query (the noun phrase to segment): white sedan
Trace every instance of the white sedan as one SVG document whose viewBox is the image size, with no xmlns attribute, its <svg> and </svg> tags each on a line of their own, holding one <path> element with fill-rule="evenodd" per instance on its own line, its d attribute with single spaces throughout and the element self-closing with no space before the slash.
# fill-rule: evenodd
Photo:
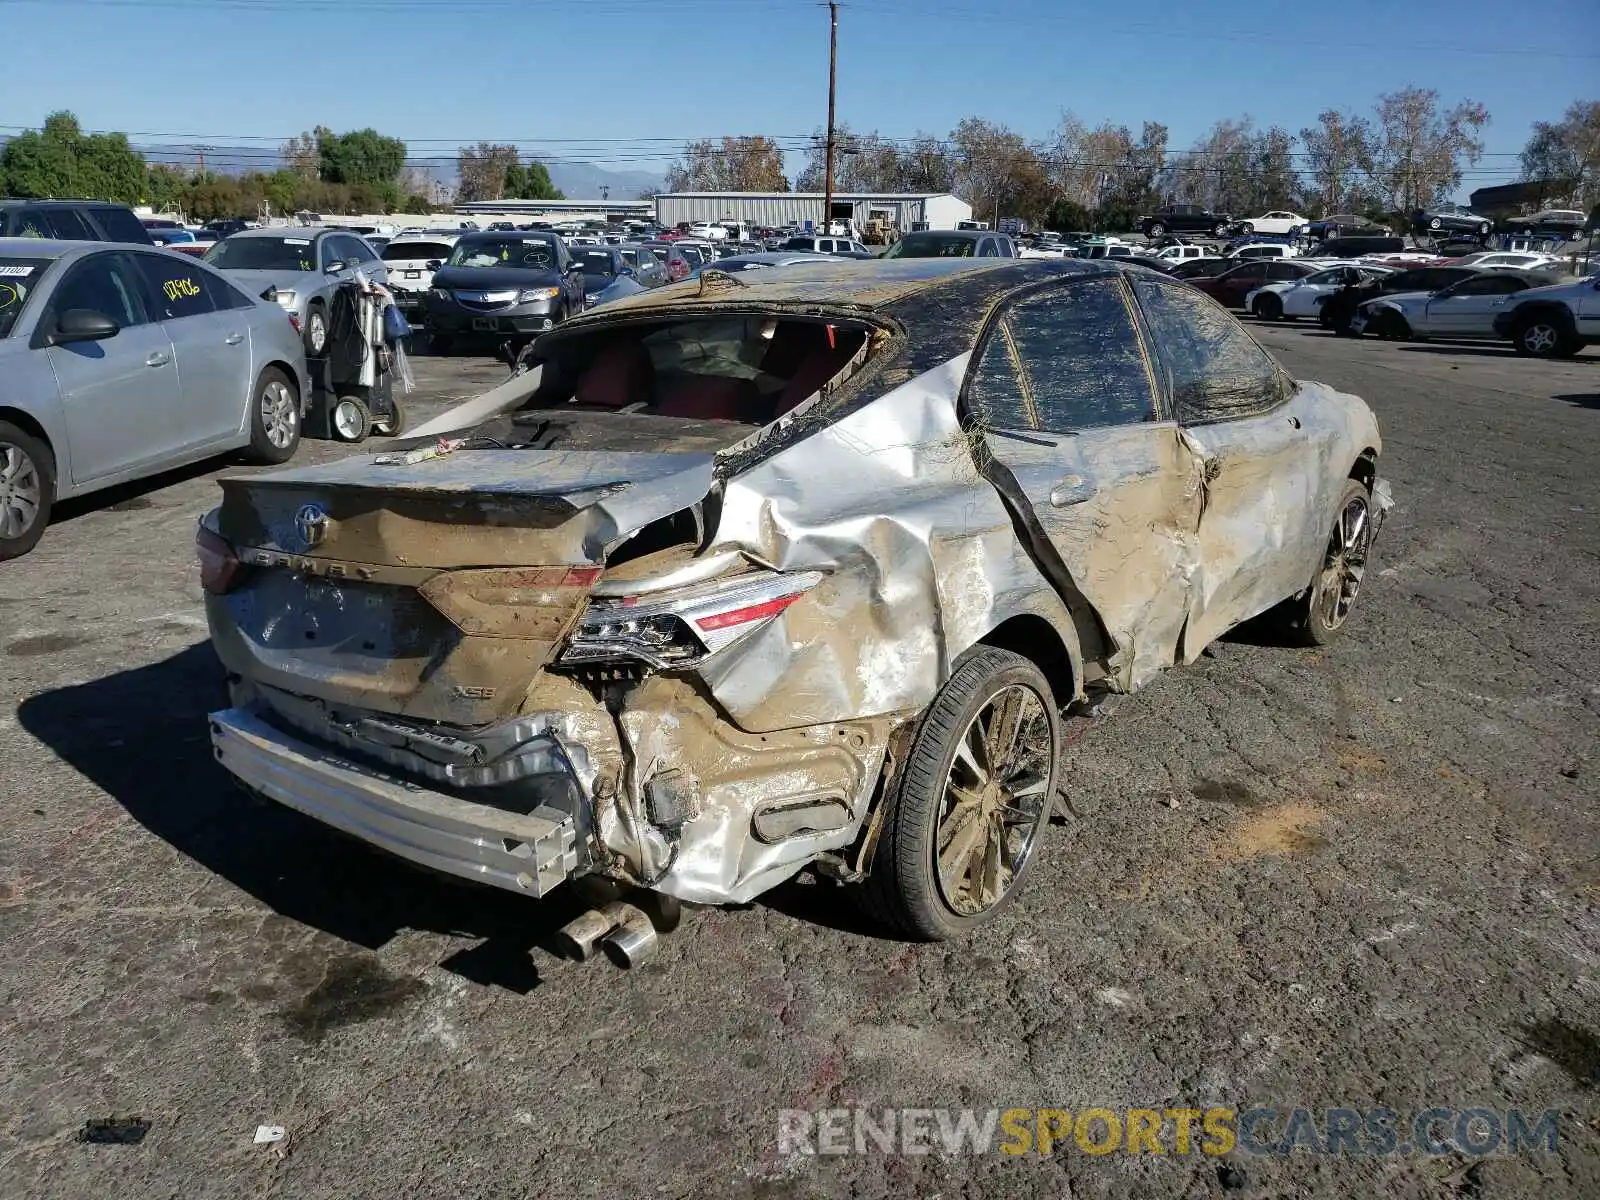
<svg viewBox="0 0 1600 1200">
<path fill-rule="evenodd" d="M 1320 307 L 1326 298 L 1350 283 L 1365 283 L 1391 273 L 1389 269 L 1371 266 L 1338 265 L 1315 273 L 1298 280 L 1270 283 L 1249 293 L 1244 307 L 1258 318 L 1267 320 L 1290 319 L 1318 316 Z"/>
<path fill-rule="evenodd" d="M 1238 224 L 1244 233 L 1261 233 L 1286 235 L 1309 224 L 1309 218 L 1287 211 L 1271 211 L 1260 216 L 1242 219 Z"/>
</svg>

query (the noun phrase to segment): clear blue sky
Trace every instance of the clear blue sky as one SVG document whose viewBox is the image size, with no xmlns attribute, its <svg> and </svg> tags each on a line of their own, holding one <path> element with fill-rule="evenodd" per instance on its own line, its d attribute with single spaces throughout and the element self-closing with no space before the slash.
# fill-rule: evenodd
<svg viewBox="0 0 1600 1200">
<path fill-rule="evenodd" d="M 655 171 L 681 139 L 730 133 L 806 135 L 826 119 L 827 9 L 805 0 L 285 0 L 0 0 L 6 66 L 0 73 L 0 126 L 35 126 L 51 109 L 72 109 L 87 129 L 128 129 L 137 142 L 262 140 L 263 149 L 319 122 L 340 130 L 370 125 L 408 140 L 413 155 L 449 157 L 462 141 L 519 139 L 527 150 Z M 1091 123 L 1157 120 L 1170 126 L 1172 148 L 1185 148 L 1217 119 L 1243 114 L 1296 131 L 1328 105 L 1367 110 L 1378 93 L 1409 85 L 1436 88 L 1447 103 L 1470 96 L 1489 107 L 1485 158 L 1462 189 L 1512 177 L 1532 120 L 1556 118 L 1572 100 L 1600 95 L 1600 44 L 1594 40 L 1595 0 L 1540 0 L 1525 23 L 1505 0 L 1338 0 L 1334 3 L 1220 5 L 1162 0 L 1119 5 L 1020 0 L 865 0 L 840 7 L 839 118 L 859 131 L 945 133 L 963 115 L 978 114 L 1033 138 L 1047 133 L 1065 108 Z"/>
</svg>

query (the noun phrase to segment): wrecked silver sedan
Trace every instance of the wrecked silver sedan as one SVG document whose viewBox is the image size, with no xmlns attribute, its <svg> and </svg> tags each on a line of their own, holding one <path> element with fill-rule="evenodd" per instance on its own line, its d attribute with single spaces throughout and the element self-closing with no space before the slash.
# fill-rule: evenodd
<svg viewBox="0 0 1600 1200">
<path fill-rule="evenodd" d="M 1336 635 L 1349 616 L 1387 499 L 1375 419 L 1362 400 L 1288 377 L 1227 312 L 1183 284 L 1110 261 L 903 260 L 730 276 L 716 272 L 576 318 L 535 344 L 536 365 L 445 422 L 451 436 L 415 438 L 389 453 L 229 480 L 197 535 L 214 645 L 227 670 L 234 706 L 210 718 L 216 757 L 250 788 L 418 864 L 536 897 L 583 875 L 696 903 L 745 902 L 810 865 L 855 886 L 876 913 L 912 937 L 950 937 L 985 921 L 1015 895 L 1036 854 L 1059 787 L 1062 711 L 1099 691 L 1129 692 L 1246 619 L 1268 613 L 1314 644 Z M 614 903 L 573 934 L 584 950 L 609 933 L 623 960 L 634 908 Z"/>
</svg>

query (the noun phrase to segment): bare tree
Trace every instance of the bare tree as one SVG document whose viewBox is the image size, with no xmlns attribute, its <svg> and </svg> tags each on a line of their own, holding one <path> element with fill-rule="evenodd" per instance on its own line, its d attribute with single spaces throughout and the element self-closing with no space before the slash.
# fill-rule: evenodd
<svg viewBox="0 0 1600 1200">
<path fill-rule="evenodd" d="M 288 140 L 280 148 L 280 155 L 286 169 L 306 180 L 319 179 L 320 157 L 320 143 L 332 131 L 320 125 L 314 131 L 305 132 Z"/>
<path fill-rule="evenodd" d="M 1376 112 L 1376 133 L 1370 177 L 1379 198 L 1392 213 L 1408 214 L 1421 207 L 1439 202 L 1459 186 L 1465 166 L 1476 163 L 1483 154 L 1483 142 L 1476 134 L 1490 120 L 1487 110 L 1477 102 L 1464 100 L 1447 110 L 1441 110 L 1438 91 L 1413 87 L 1379 96 Z"/>
<path fill-rule="evenodd" d="M 1356 114 L 1328 108 L 1319 114 L 1316 125 L 1301 129 L 1299 134 L 1305 159 L 1305 173 L 1319 216 L 1364 208 L 1365 202 L 1364 189 L 1374 167 L 1374 135 L 1370 121 Z"/>
<path fill-rule="evenodd" d="M 1575 101 L 1567 110 L 1560 122 L 1536 122 L 1529 140 L 1521 154 L 1522 178 L 1527 181 L 1548 184 L 1542 198 L 1548 203 L 1586 205 L 1600 203 L 1600 101 Z"/>
<path fill-rule="evenodd" d="M 503 198 L 508 171 L 518 166 L 518 152 L 515 146 L 481 141 L 474 146 L 460 148 L 458 154 L 458 183 L 457 200 L 461 202 L 490 201 Z"/>
<path fill-rule="evenodd" d="M 669 167 L 666 178 L 666 191 L 789 191 L 788 180 L 783 170 L 784 154 L 772 139 L 759 135 L 693 141 L 685 146 L 681 158 Z"/>
</svg>

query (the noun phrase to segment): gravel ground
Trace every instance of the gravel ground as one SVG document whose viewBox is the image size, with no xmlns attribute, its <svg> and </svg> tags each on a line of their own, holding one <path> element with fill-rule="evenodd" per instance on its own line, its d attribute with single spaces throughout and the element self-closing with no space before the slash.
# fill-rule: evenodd
<svg viewBox="0 0 1600 1200">
<path fill-rule="evenodd" d="M 1397 502 L 1348 636 L 1320 653 L 1276 647 L 1243 632 L 1074 732 L 1071 821 L 1054 826 L 1023 899 L 968 943 L 922 947 L 881 938 L 831 886 L 797 880 L 744 910 L 695 910 L 641 972 L 565 962 L 549 952 L 549 932 L 573 910 L 455 886 L 358 850 L 309 821 L 232 789 L 209 758 L 203 714 L 221 699 L 192 564 L 193 521 L 216 497 L 217 463 L 70 507 L 33 555 L 0 568 L 0 1195 L 21 1197 L 486 1196 L 644 1197 L 1331 1196 L 1479 1197 L 1600 1195 L 1600 353 L 1559 365 L 1522 361 L 1497 348 L 1342 342 L 1302 328 L 1261 334 L 1292 371 L 1365 395 L 1380 414 Z M 778 1151 L 778 1110 L 876 1107 L 1386 1107 L 1407 1114 L 1435 1105 L 1561 1111 L 1557 1151 L 1487 1158 L 1147 1155 L 857 1155 L 824 1159 Z M 419 420 L 502 376 L 487 360 L 419 360 Z M 279 1147 L 252 1145 L 257 1124 L 288 1127 Z M 126 1143 L 87 1121 L 138 1120 Z M 303 459 L 344 452 L 308 442 Z"/>
</svg>

